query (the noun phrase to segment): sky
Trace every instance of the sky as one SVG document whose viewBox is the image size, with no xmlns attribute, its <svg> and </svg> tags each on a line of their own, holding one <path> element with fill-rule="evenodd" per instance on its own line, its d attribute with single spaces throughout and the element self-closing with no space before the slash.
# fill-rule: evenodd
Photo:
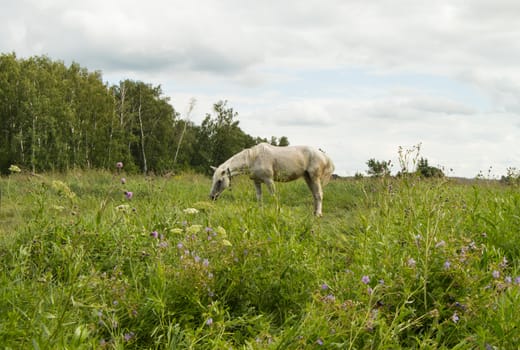
<svg viewBox="0 0 520 350">
<path fill-rule="evenodd" d="M 475 177 L 481 172 L 487 177 L 501 177 L 511 167 L 520 168 L 520 2 L 516 0 L 446 0 L 429 1 L 407 0 L 301 0 L 297 1 L 203 0 L 81 0 L 0 0 L 0 53 L 15 53 L 19 59 L 41 54 L 68 64 L 75 62 L 91 71 L 101 71 L 105 82 L 113 84 L 129 78 L 160 86 L 181 116 L 199 124 L 217 101 L 225 100 L 237 114 L 243 131 L 255 137 L 287 136 L 291 145 L 304 144 L 323 149 L 334 160 L 337 175 L 348 176 L 366 172 L 368 159 L 393 161 L 393 172 L 400 170 L 399 149 L 412 150 L 419 144 L 421 149 L 407 158 L 410 168 L 417 154 L 452 176 Z M 197 102 L 191 114 L 187 113 L 192 98 Z"/>
</svg>

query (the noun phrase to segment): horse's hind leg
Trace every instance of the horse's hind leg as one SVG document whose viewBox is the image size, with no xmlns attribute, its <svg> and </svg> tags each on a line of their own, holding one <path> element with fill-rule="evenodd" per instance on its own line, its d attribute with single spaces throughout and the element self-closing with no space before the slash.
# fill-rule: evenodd
<svg viewBox="0 0 520 350">
<path fill-rule="evenodd" d="M 274 180 L 270 179 L 268 179 L 264 181 L 271 195 L 274 195 L 275 193 L 275 189 Z"/>
<path fill-rule="evenodd" d="M 321 184 L 319 180 L 320 179 L 314 179 L 306 172 L 304 176 L 306 182 L 308 186 L 312 193 L 314 200 L 314 214 L 317 216 L 322 216 L 322 204 L 323 194 Z"/>
</svg>

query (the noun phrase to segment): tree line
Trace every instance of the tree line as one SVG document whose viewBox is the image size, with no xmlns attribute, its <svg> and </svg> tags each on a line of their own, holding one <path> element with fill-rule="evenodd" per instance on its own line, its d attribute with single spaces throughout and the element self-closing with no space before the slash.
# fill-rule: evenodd
<svg viewBox="0 0 520 350">
<path fill-rule="evenodd" d="M 239 127 L 238 113 L 228 106 L 227 101 L 215 102 L 212 113 L 207 113 L 200 126 L 181 116 L 170 103 L 160 87 L 139 81 L 125 80 L 111 86 L 103 81 L 101 72 L 88 70 L 76 63 L 67 66 L 61 61 L 56 61 L 42 55 L 23 59 L 11 54 L 0 54 L 0 173 L 7 173 L 10 166 L 14 164 L 33 172 L 50 171 L 65 171 L 76 168 L 87 169 L 110 169 L 118 162 L 124 162 L 126 171 L 164 173 L 174 171 L 192 170 L 207 173 L 210 165 L 218 165 L 235 153 L 260 142 L 268 142 L 278 145 L 289 145 L 287 137 L 273 137 L 269 140 L 249 135 Z"/>
<path fill-rule="evenodd" d="M 428 178 L 440 178 L 445 177 L 444 173 L 440 168 L 434 167 L 429 165 L 429 161 L 425 158 L 421 157 L 417 162 L 416 167 L 414 172 L 410 172 L 406 167 L 402 167 L 400 171 L 396 175 L 397 177 L 406 176 L 404 175 L 414 174 L 421 177 Z M 385 161 L 379 161 L 374 158 L 370 158 L 366 163 L 368 167 L 367 174 L 372 177 L 381 177 L 390 176 L 392 164 L 391 160 Z M 363 177 L 359 173 L 356 177 Z"/>
</svg>

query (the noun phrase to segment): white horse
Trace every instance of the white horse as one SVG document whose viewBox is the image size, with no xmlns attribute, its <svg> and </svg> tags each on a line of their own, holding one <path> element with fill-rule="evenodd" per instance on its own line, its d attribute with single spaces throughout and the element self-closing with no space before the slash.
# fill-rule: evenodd
<svg viewBox="0 0 520 350">
<path fill-rule="evenodd" d="M 314 200 L 314 213 L 317 217 L 322 215 L 322 202 L 323 196 L 322 187 L 327 184 L 334 170 L 334 165 L 331 159 L 322 151 L 306 146 L 293 146 L 281 147 L 273 146 L 267 143 L 261 143 L 253 147 L 244 150 L 236 154 L 227 160 L 217 168 L 211 167 L 214 171 L 210 198 L 216 200 L 225 189 L 230 186 L 231 178 L 236 175 L 247 174 L 254 181 L 257 199 L 261 202 L 262 192 L 261 183 L 265 183 L 270 193 L 274 194 L 274 181 L 287 182 L 303 177 L 312 193 Z"/>
</svg>

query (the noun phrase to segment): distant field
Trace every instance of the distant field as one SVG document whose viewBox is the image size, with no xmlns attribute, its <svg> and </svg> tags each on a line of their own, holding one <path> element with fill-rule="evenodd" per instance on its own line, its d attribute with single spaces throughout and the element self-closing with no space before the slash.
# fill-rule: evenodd
<svg viewBox="0 0 520 350">
<path fill-rule="evenodd" d="M 332 349 L 403 348 L 514 349 L 520 342 L 520 188 L 486 181 L 422 180 L 414 177 L 399 179 L 341 179 L 332 181 L 324 190 L 323 219 L 312 217 L 312 198 L 303 180 L 278 185 L 276 197 L 265 196 L 262 207 L 256 201 L 253 186 L 247 178 L 238 178 L 216 203 L 208 201 L 210 179 L 193 173 L 167 177 L 148 177 L 106 172 L 75 172 L 67 174 L 15 175 L 0 178 L 0 344 L 2 349 Z"/>
</svg>

